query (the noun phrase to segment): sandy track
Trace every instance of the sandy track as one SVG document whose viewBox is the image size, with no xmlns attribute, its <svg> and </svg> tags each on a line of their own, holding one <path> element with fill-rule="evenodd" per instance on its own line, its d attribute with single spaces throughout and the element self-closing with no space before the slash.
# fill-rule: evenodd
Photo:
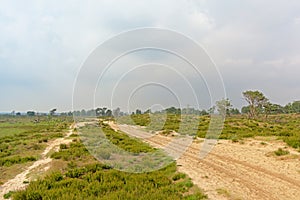
<svg viewBox="0 0 300 200">
<path fill-rule="evenodd" d="M 202 143 L 198 141 L 194 141 L 186 151 L 177 161 L 179 170 L 188 174 L 199 187 L 204 189 L 204 192 L 208 195 L 210 199 L 280 199 L 298 200 L 300 196 L 300 164 L 299 153 L 290 148 L 289 150 L 293 155 L 285 156 L 281 158 L 273 156 L 269 156 L 271 152 L 286 145 L 278 141 L 268 142 L 267 145 L 262 145 L 260 140 L 248 139 L 244 144 L 234 143 L 230 141 L 224 140 L 219 141 L 212 151 L 203 159 L 199 159 L 199 154 Z M 156 147 L 162 148 L 169 144 L 171 137 L 156 135 L 150 138 L 145 138 L 144 141 Z M 133 136 L 135 135 L 136 126 L 130 129 L 127 125 L 123 131 Z M 173 146 L 169 147 L 175 151 L 182 145 L 179 143 L 173 143 Z M 121 125 L 119 127 L 121 130 L 125 126 Z M 115 124 L 113 129 L 118 129 Z"/>
<path fill-rule="evenodd" d="M 10 191 L 15 191 L 24 189 L 28 185 L 23 183 L 26 180 L 28 180 L 28 174 L 35 169 L 39 167 L 44 166 L 52 161 L 51 157 L 47 157 L 47 155 L 51 150 L 58 151 L 59 149 L 59 145 L 62 144 L 67 144 L 73 141 L 71 140 L 73 139 L 67 139 L 73 132 L 74 125 L 70 125 L 70 129 L 66 135 L 62 138 L 59 138 L 53 141 L 49 142 L 48 141 L 48 145 L 41 155 L 41 159 L 40 159 L 36 161 L 24 171 L 16 176 L 15 178 L 11 179 L 5 183 L 1 186 L 0 187 L 0 199 L 4 199 L 2 196 Z"/>
</svg>

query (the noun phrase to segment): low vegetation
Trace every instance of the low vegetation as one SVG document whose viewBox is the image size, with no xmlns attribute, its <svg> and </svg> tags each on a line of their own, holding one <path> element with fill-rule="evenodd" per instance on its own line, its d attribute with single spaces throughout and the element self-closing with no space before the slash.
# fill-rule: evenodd
<svg viewBox="0 0 300 200">
<path fill-rule="evenodd" d="M 281 149 L 283 148 L 278 148 L 278 150 L 274 151 L 274 153 L 277 157 L 278 156 L 288 155 L 290 152 L 286 150 Z"/>
<path fill-rule="evenodd" d="M 181 199 L 203 199 L 207 197 L 198 190 L 194 188 L 190 179 L 182 179 L 175 182 L 171 179 L 172 175 L 176 172 L 176 166 L 174 163 L 167 167 L 158 171 L 142 174 L 131 174 L 114 170 L 103 164 L 96 163 L 77 168 L 68 168 L 65 173 L 55 172 L 41 180 L 30 183 L 26 190 L 17 192 L 13 194 L 13 199 L 20 199 L 24 200 L 29 199 L 110 199 Z M 188 194 L 189 190 L 194 190 L 194 194 Z"/>
<path fill-rule="evenodd" d="M 16 175 L 22 168 L 31 162 L 35 161 L 39 158 L 41 153 L 45 148 L 48 142 L 53 139 L 60 137 L 62 137 L 64 133 L 68 128 L 71 123 L 71 118 L 63 117 L 59 117 L 35 116 L 37 117 L 19 116 L 12 117 L 6 116 L 0 116 L 0 182 L 2 183 Z"/>
<path fill-rule="evenodd" d="M 229 139 L 237 142 L 244 138 L 259 136 L 273 136 L 284 141 L 291 147 L 300 149 L 300 131 L 299 127 L 300 121 L 300 114 L 278 114 L 276 115 L 270 115 L 267 119 L 263 117 L 255 119 L 250 119 L 245 115 L 238 115 L 228 116 L 225 121 L 223 130 L 219 138 L 222 139 Z M 163 133 L 169 133 L 173 131 L 179 132 L 182 134 L 195 135 L 202 138 L 205 138 L 210 122 L 210 116 L 206 116 L 171 114 L 167 114 L 167 118 L 164 114 L 152 114 L 153 121 L 149 121 L 149 114 L 136 115 L 124 116 L 116 120 L 120 123 L 144 126 L 149 130 L 160 131 Z M 198 126 L 192 126 L 198 122 Z M 163 126 L 160 125 L 164 122 Z"/>
<path fill-rule="evenodd" d="M 58 170 L 54 171 L 46 176 L 35 181 L 29 183 L 28 187 L 24 190 L 9 194 L 16 200 L 20 199 L 24 200 L 35 199 L 127 199 L 191 199 L 206 199 L 207 197 L 192 183 L 191 179 L 184 174 L 176 172 L 176 166 L 175 162 L 159 170 L 146 173 L 138 173 L 136 174 L 118 171 L 106 164 L 100 163 L 91 155 L 82 143 L 78 136 L 72 135 L 73 141 L 67 145 L 61 145 L 58 152 L 54 152 L 51 156 L 57 162 L 68 163 Z M 129 137 L 121 132 L 115 132 L 106 125 L 102 123 L 100 124 L 106 134 L 107 138 L 110 138 L 112 142 L 120 147 L 133 152 L 145 152 L 154 151 L 151 147 L 140 141 Z M 85 128 L 92 131 L 93 127 L 88 127 Z"/>
</svg>

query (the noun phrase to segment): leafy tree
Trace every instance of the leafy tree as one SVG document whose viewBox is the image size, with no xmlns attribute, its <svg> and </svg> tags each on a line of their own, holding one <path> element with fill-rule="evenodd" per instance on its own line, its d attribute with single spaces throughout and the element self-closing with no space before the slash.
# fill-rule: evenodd
<svg viewBox="0 0 300 200">
<path fill-rule="evenodd" d="M 248 114 L 250 111 L 250 106 L 244 106 L 243 108 L 242 106 L 241 113 L 244 114 Z"/>
<path fill-rule="evenodd" d="M 264 106 L 264 111 L 266 118 L 267 118 L 269 114 L 277 114 L 284 113 L 284 108 L 280 105 L 277 104 L 273 104 L 269 102 L 267 102 Z"/>
<path fill-rule="evenodd" d="M 263 106 L 266 106 L 269 100 L 265 97 L 263 93 L 259 91 L 249 91 L 251 90 L 243 92 L 243 95 L 246 101 L 248 102 L 249 106 L 249 113 L 248 113 L 250 118 L 254 118 L 257 117 L 260 108 L 261 109 L 265 107 Z"/>
<path fill-rule="evenodd" d="M 291 103 L 289 103 L 284 107 L 284 111 L 287 113 L 300 113 L 300 101 L 295 101 Z"/>
<path fill-rule="evenodd" d="M 239 109 L 235 108 L 231 108 L 229 111 L 230 114 L 232 115 L 236 115 L 240 114 L 240 113 Z"/>
<path fill-rule="evenodd" d="M 165 108 L 166 113 L 171 114 L 181 114 L 181 109 L 179 108 L 171 107 L 166 109 Z"/>
<path fill-rule="evenodd" d="M 136 109 L 136 112 L 134 112 L 138 115 L 142 114 L 142 111 L 140 109 Z"/>
<path fill-rule="evenodd" d="M 35 116 L 35 112 L 33 111 L 27 111 L 27 115 L 30 116 Z"/>
</svg>

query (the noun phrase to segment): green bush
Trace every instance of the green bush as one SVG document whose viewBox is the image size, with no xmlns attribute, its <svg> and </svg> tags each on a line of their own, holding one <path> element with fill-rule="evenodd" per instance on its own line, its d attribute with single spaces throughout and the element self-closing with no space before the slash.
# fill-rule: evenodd
<svg viewBox="0 0 300 200">
<path fill-rule="evenodd" d="M 281 156 L 289 154 L 289 151 L 285 150 L 281 149 L 283 148 L 278 148 L 278 150 L 274 151 L 275 155 L 277 156 Z"/>
<path fill-rule="evenodd" d="M 184 179 L 186 176 L 186 174 L 182 173 L 178 173 L 176 174 L 172 177 L 173 181 L 176 181 L 180 179 Z"/>
<path fill-rule="evenodd" d="M 4 158 L 0 158 L 0 166 L 4 166 L 8 167 L 13 165 L 16 164 L 24 163 L 34 161 L 38 160 L 37 159 L 37 158 L 32 156 L 24 157 L 17 156 L 13 156 L 13 157 Z"/>
<path fill-rule="evenodd" d="M 12 195 L 14 192 L 13 191 L 9 191 L 9 192 L 3 195 L 4 199 L 9 199 Z"/>
</svg>

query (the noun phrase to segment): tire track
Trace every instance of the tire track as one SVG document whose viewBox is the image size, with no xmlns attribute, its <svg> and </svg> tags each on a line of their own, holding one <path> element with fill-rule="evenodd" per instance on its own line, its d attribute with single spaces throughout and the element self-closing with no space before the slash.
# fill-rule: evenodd
<svg viewBox="0 0 300 200">
<path fill-rule="evenodd" d="M 199 149 L 192 146 L 190 146 L 186 152 L 181 156 L 186 159 L 190 160 L 199 164 L 203 167 L 209 170 L 211 168 L 218 173 L 222 173 L 228 177 L 234 178 L 240 184 L 251 190 L 251 193 L 256 195 L 262 199 L 278 199 L 280 195 L 283 197 L 279 199 L 292 199 L 284 194 L 289 191 L 289 195 L 295 198 L 299 194 L 300 188 L 300 181 L 294 179 L 279 173 L 274 172 L 262 167 L 243 161 L 232 158 L 225 155 L 219 155 L 215 153 L 210 152 L 208 155 L 210 159 L 201 159 L 196 155 L 199 155 Z M 166 143 L 162 137 L 158 137 L 155 135 L 150 138 L 144 139 L 145 142 L 151 143 L 155 146 L 165 147 Z M 170 147 L 174 152 L 182 144 L 174 142 L 174 147 Z M 268 191 L 270 188 L 280 193 L 281 194 L 272 193 L 272 191 Z M 249 178 L 253 178 L 254 182 L 244 178 L 245 176 Z M 193 166 L 193 170 L 197 170 L 197 167 Z M 126 130 L 127 134 L 132 135 Z"/>
<path fill-rule="evenodd" d="M 194 154 L 190 152 L 186 151 L 183 156 L 186 156 L 188 160 L 189 159 L 193 161 L 195 161 L 199 164 L 200 163 L 206 165 L 207 168 L 213 168 L 217 173 L 221 173 L 227 176 L 228 177 L 233 178 L 245 186 L 250 190 L 257 196 L 261 197 L 261 199 L 270 200 L 275 200 L 278 198 L 274 198 L 272 194 L 267 191 L 266 191 L 259 187 L 254 183 L 248 180 L 236 175 L 236 173 L 230 172 L 230 171 L 219 164 L 219 165 L 210 161 L 203 159 L 201 159 Z M 151 142 L 159 145 L 163 145 L 164 144 L 159 141 L 153 140 L 149 138 L 146 140 L 151 143 Z M 171 149 L 176 151 L 177 148 L 175 147 Z"/>
</svg>

